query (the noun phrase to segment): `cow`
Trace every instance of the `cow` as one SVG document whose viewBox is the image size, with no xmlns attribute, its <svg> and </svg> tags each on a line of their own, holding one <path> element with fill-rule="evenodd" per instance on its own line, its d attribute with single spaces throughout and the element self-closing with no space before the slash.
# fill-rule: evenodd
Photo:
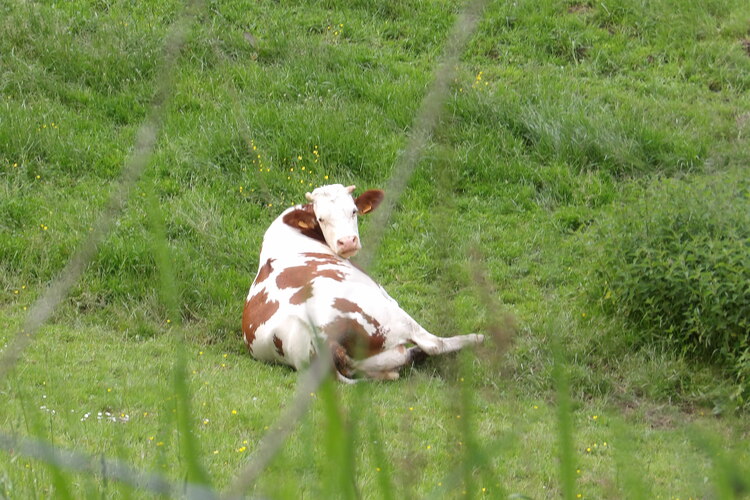
<svg viewBox="0 0 750 500">
<path fill-rule="evenodd" d="M 257 273 L 248 293 L 243 313 L 242 326 L 245 342 L 252 356 L 258 360 L 282 363 L 299 370 L 307 366 L 322 347 L 330 350 L 336 377 L 339 381 L 350 383 L 362 378 L 393 380 L 398 378 L 400 368 L 426 356 L 452 352 L 484 341 L 483 335 L 473 334 L 443 338 L 431 334 L 401 309 L 396 301 L 368 275 L 349 260 L 361 249 L 358 227 L 358 216 L 367 214 L 378 207 L 385 195 L 382 190 L 368 190 L 355 198 L 351 195 L 356 187 L 336 184 L 319 187 L 306 195 L 308 203 L 289 207 L 275 219 L 264 234 Z"/>
</svg>

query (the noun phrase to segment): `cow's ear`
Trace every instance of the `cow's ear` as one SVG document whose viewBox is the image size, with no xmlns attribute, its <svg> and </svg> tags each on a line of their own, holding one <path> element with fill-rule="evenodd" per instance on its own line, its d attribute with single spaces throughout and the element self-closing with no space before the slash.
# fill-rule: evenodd
<svg viewBox="0 0 750 500">
<path fill-rule="evenodd" d="M 366 214 L 377 208 L 384 198 L 384 192 L 381 190 L 368 190 L 360 195 L 354 200 L 360 214 Z"/>
<path fill-rule="evenodd" d="M 315 230 L 318 225 L 314 212 L 312 210 L 296 209 L 286 214 L 283 218 L 284 223 L 296 229 L 298 229 L 304 232 L 306 231 Z"/>
</svg>

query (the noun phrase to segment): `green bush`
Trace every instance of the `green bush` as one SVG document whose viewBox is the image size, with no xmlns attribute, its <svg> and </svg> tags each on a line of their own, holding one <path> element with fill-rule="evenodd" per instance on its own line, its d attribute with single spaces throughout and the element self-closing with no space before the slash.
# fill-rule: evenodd
<svg viewBox="0 0 750 500">
<path fill-rule="evenodd" d="M 750 178 L 739 170 L 710 178 L 700 177 L 689 180 L 663 180 L 648 188 L 646 196 L 619 210 L 599 226 L 595 236 L 602 251 L 596 270 L 595 289 L 601 298 L 607 311 L 627 317 L 634 324 L 635 344 L 659 343 L 697 360 L 709 361 L 726 370 L 736 381 L 733 397 L 739 405 L 750 405 Z"/>
</svg>

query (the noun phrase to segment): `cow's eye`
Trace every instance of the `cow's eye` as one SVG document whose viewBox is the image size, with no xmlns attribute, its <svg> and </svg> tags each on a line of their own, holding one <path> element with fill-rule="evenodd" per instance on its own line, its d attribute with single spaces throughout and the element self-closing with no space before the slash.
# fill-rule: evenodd
<svg viewBox="0 0 750 500">
<path fill-rule="evenodd" d="M 321 223 L 325 222 L 324 221 L 324 219 L 322 218 L 318 218 L 318 222 Z"/>
<path fill-rule="evenodd" d="M 352 216 L 356 216 L 358 210 L 356 209 L 355 208 L 352 212 Z"/>
</svg>

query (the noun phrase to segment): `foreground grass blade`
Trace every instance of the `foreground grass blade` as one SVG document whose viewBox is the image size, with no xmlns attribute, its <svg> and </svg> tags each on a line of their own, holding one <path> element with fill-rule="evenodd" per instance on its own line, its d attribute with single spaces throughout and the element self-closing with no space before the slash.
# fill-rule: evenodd
<svg viewBox="0 0 750 500">
<path fill-rule="evenodd" d="M 367 427 L 369 430 L 369 439 L 373 457 L 376 468 L 376 480 L 381 493 L 382 500 L 393 500 L 396 498 L 392 479 L 393 473 L 391 466 L 391 461 L 384 451 L 382 436 L 380 430 L 380 422 L 377 421 L 373 412 L 367 412 Z"/>
<path fill-rule="evenodd" d="M 155 262 L 159 272 L 159 294 L 167 319 L 176 324 L 180 324 L 179 294 L 173 266 L 170 257 L 163 214 L 159 206 L 158 201 L 153 192 L 153 186 L 148 186 L 147 191 L 148 215 L 151 228 L 151 244 Z"/>
<path fill-rule="evenodd" d="M 449 95 L 449 84 L 455 77 L 460 57 L 476 29 L 487 2 L 486 0 L 470 0 L 458 15 L 446 42 L 442 59 L 434 74 L 434 79 L 428 92 L 422 102 L 412 125 L 407 144 L 394 167 L 392 175 L 385 189 L 388 195 L 377 211 L 373 213 L 368 236 L 370 244 L 361 251 L 358 257 L 359 264 L 366 270 L 371 266 L 392 214 L 416 167 L 440 118 L 445 102 Z"/>
<path fill-rule="evenodd" d="M 730 500 L 738 498 L 747 498 L 750 494 L 750 471 L 747 465 L 735 459 L 723 449 L 717 438 L 697 429 L 692 434 L 692 439 L 696 446 L 701 449 L 712 459 L 713 467 L 713 482 L 715 490 L 716 498 L 723 500 Z"/>
<path fill-rule="evenodd" d="M 323 458 L 324 466 L 323 482 L 327 485 L 324 490 L 327 497 L 356 498 L 355 458 L 353 453 L 354 445 L 354 437 L 350 427 L 351 423 L 346 421 L 337 400 L 335 382 L 330 378 L 320 386 L 318 393 L 323 404 L 323 411 L 325 419 L 324 440 L 325 457 Z"/>
<path fill-rule="evenodd" d="M 307 411 L 310 403 L 310 394 L 318 389 L 321 383 L 330 375 L 331 359 L 330 353 L 325 349 L 319 350 L 317 358 L 313 361 L 305 373 L 301 375 L 294 397 L 285 411 L 278 419 L 278 424 L 273 431 L 267 432 L 258 445 L 254 454 L 247 463 L 239 472 L 223 496 L 225 498 L 237 498 L 244 497 L 246 491 L 252 486 L 281 448 L 287 438 L 294 430 Z"/>
<path fill-rule="evenodd" d="M 553 343 L 554 356 L 553 377 L 557 395 L 558 446 L 560 484 L 563 498 L 569 500 L 575 499 L 575 470 L 574 455 L 572 410 L 567 375 L 565 371 L 564 358 L 560 344 L 556 339 Z"/>
<path fill-rule="evenodd" d="M 464 445 L 465 453 L 463 460 L 463 470 L 465 498 L 472 498 L 477 494 L 483 496 L 488 494 L 500 498 L 506 497 L 506 493 L 500 484 L 492 479 L 495 475 L 492 469 L 492 462 L 488 454 L 488 448 L 482 444 L 477 436 L 476 428 L 474 396 L 474 389 L 477 385 L 471 366 L 474 354 L 470 352 L 461 352 L 460 357 L 460 371 L 461 375 L 458 387 L 461 404 L 461 417 L 459 425 Z M 475 470 L 479 473 L 480 481 L 476 481 L 474 477 Z"/>
<path fill-rule="evenodd" d="M 179 355 L 174 372 L 174 385 L 177 407 L 177 426 L 180 438 L 180 450 L 187 466 L 187 479 L 189 483 L 204 484 L 209 485 L 209 478 L 200 463 L 200 447 L 192 427 L 191 401 L 187 381 L 187 374 L 185 357 L 184 352 Z"/>
<path fill-rule="evenodd" d="M 615 433 L 617 446 L 615 448 L 615 462 L 617 470 L 618 484 L 624 498 L 637 500 L 653 498 L 653 496 L 642 479 L 643 475 L 643 471 L 638 467 L 634 449 L 632 436 L 629 436 L 625 426 L 621 421 L 617 420 L 613 422 L 613 426 Z"/>
</svg>

